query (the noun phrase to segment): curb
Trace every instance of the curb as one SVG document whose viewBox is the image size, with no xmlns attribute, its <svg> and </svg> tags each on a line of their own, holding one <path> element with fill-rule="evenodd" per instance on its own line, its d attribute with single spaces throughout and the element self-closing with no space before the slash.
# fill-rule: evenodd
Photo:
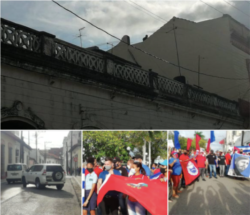
<svg viewBox="0 0 250 215">
<path fill-rule="evenodd" d="M 77 200 L 79 204 L 79 207 L 81 207 L 81 188 L 80 184 L 79 184 L 75 178 L 73 181 L 71 177 L 70 181 L 75 193 Z M 78 187 L 79 185 L 80 187 L 80 188 Z M 80 194 L 79 192 L 80 190 Z"/>
</svg>

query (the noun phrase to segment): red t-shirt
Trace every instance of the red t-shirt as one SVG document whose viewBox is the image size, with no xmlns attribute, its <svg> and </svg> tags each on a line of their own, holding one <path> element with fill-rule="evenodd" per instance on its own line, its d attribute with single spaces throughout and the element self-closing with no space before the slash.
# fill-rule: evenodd
<svg viewBox="0 0 250 215">
<path fill-rule="evenodd" d="M 160 171 L 159 167 L 158 169 L 155 169 L 153 173 L 154 174 L 161 172 Z"/>
<path fill-rule="evenodd" d="M 227 165 L 230 165 L 231 161 L 231 156 L 228 152 L 225 156 L 226 161 Z"/>
<path fill-rule="evenodd" d="M 143 179 L 144 177 L 144 175 L 142 174 L 138 175 L 134 175 L 130 176 L 130 178 L 139 179 Z M 130 196 L 129 195 L 128 199 L 133 202 L 137 202 L 138 201 L 134 198 Z"/>
<path fill-rule="evenodd" d="M 181 161 L 190 159 L 188 155 L 182 154 L 179 159 L 180 161 L 181 159 Z"/>
<path fill-rule="evenodd" d="M 205 165 L 206 157 L 205 157 L 201 155 L 197 155 L 196 157 L 197 163 L 198 168 L 205 168 Z"/>
<path fill-rule="evenodd" d="M 94 171 L 96 174 L 99 179 L 99 177 L 100 173 L 104 170 L 100 169 L 100 167 L 96 166 L 98 167 L 95 167 Z M 88 173 L 89 175 L 89 172 L 86 168 L 85 171 L 85 177 L 86 177 Z M 94 191 L 97 193 L 97 186 L 96 186 Z"/>
</svg>

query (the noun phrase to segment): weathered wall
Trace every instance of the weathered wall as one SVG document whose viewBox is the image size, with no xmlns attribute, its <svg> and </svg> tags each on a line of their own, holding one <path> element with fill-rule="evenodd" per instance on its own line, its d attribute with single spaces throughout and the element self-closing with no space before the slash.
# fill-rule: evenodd
<svg viewBox="0 0 250 215">
<path fill-rule="evenodd" d="M 2 64 L 2 107 L 11 107 L 16 100 L 21 101 L 26 109 L 30 107 L 33 113 L 43 120 L 47 129 L 93 128 L 110 129 L 189 129 L 217 129 L 222 128 L 233 129 L 242 127 L 243 122 L 239 120 L 233 120 L 229 117 L 221 116 L 218 114 L 213 114 L 203 110 L 186 107 L 167 101 L 164 104 L 159 101 L 152 101 L 136 97 L 131 92 L 131 96 L 123 95 L 118 91 L 113 99 L 111 99 L 112 92 L 102 88 L 98 88 L 89 84 L 84 84 L 64 79 L 55 78 L 53 84 L 50 84 L 51 79 L 46 75 L 37 73 L 32 71 L 28 71 Z M 80 113 L 80 107 L 84 111 Z"/>
</svg>

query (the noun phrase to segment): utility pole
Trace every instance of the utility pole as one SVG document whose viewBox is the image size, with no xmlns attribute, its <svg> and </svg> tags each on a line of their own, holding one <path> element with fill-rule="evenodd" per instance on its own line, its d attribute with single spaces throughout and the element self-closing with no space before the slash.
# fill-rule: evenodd
<svg viewBox="0 0 250 215">
<path fill-rule="evenodd" d="M 146 164 L 146 140 L 142 140 L 144 141 L 143 150 L 143 163 Z"/>
<path fill-rule="evenodd" d="M 71 154 L 71 174 L 72 172 L 72 135 L 73 131 L 71 131 L 71 150 L 70 148 Z"/>
<path fill-rule="evenodd" d="M 36 161 L 38 164 L 37 159 L 37 131 L 35 132 L 36 144 Z"/>
<path fill-rule="evenodd" d="M 177 29 L 177 26 L 176 28 L 174 23 L 175 21 L 175 16 L 173 19 L 173 26 L 175 41 L 176 48 L 177 58 L 179 71 L 180 77 L 181 75 L 180 64 L 178 50 L 177 41 L 176 36 L 175 29 Z"/>
<path fill-rule="evenodd" d="M 30 131 L 28 131 L 28 145 L 30 145 Z"/>
<path fill-rule="evenodd" d="M 66 169 L 68 175 L 68 146 L 66 141 Z"/>
<path fill-rule="evenodd" d="M 149 141 L 149 146 L 148 144 L 149 150 L 148 148 L 149 152 L 149 169 L 151 166 L 151 141 Z"/>
<path fill-rule="evenodd" d="M 242 131 L 241 146 L 243 146 L 244 135 L 244 131 Z"/>
</svg>

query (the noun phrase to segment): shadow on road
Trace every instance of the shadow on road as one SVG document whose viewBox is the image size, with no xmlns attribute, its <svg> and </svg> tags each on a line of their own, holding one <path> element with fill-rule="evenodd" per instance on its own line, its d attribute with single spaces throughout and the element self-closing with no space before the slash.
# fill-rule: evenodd
<svg viewBox="0 0 250 215">
<path fill-rule="evenodd" d="M 186 214 L 190 214 L 194 215 L 197 214 L 202 215 L 202 214 L 206 215 L 225 214 L 229 215 L 238 214 L 248 214 L 250 210 L 250 186 L 249 182 L 245 181 L 245 182 L 239 180 L 225 179 L 224 178 L 219 180 L 207 181 L 209 183 L 203 182 L 197 182 L 191 185 L 185 190 L 184 189 L 179 198 L 169 205 L 169 215 Z"/>
<path fill-rule="evenodd" d="M 24 192 L 28 192 L 36 194 L 50 197 L 61 198 L 73 198 L 74 196 L 74 195 L 62 189 L 63 190 L 58 190 L 53 187 L 54 188 L 46 187 L 41 189 L 37 189 L 34 185 L 34 187 L 29 187 L 23 188 Z"/>
</svg>

